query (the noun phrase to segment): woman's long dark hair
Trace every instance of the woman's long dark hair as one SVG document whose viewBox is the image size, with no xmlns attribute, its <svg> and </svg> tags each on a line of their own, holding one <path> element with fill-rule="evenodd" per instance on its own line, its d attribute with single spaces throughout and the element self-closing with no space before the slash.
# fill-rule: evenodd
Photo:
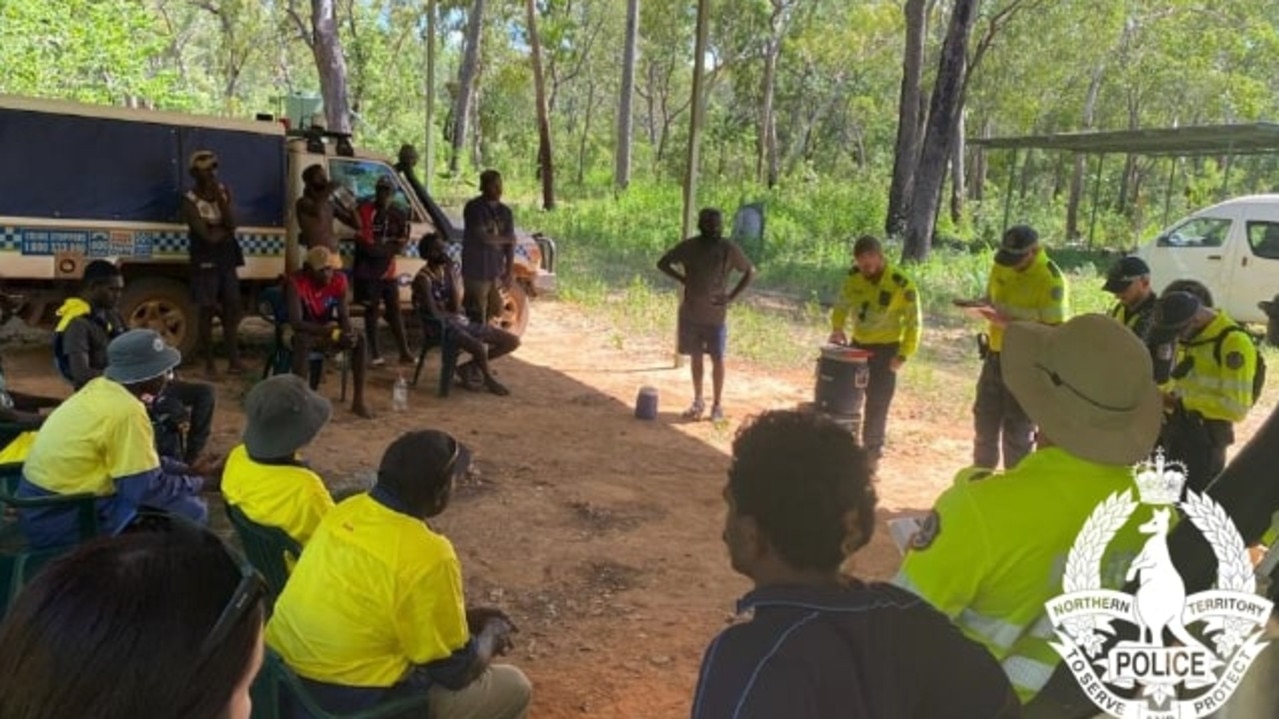
<svg viewBox="0 0 1279 719">
<path fill-rule="evenodd" d="M 249 666 L 260 635 L 264 613 L 258 598 L 217 647 L 202 654 L 201 647 L 238 586 L 241 574 L 237 564 L 214 535 L 137 532 L 90 542 L 45 568 L 18 597 L 0 628 L 0 719 L 58 719 L 69 716 L 102 719 L 220 719 Z"/>
</svg>

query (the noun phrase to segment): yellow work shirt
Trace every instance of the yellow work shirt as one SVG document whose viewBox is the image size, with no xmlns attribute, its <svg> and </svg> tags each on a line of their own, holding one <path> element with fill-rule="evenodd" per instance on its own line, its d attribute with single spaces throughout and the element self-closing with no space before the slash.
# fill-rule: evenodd
<svg viewBox="0 0 1279 719">
<path fill-rule="evenodd" d="M 1227 331 L 1237 324 L 1222 310 L 1216 310 L 1217 316 L 1192 339 L 1181 343 L 1178 365 L 1192 361 L 1188 374 L 1173 381 L 1173 393 L 1180 397 L 1185 410 L 1198 412 L 1206 419 L 1240 422 L 1245 418 L 1253 403 L 1253 382 L 1258 360 L 1256 346 L 1244 331 Z M 1220 363 L 1218 359 L 1217 341 L 1221 336 Z"/>
<path fill-rule="evenodd" d="M 301 545 L 307 544 L 324 516 L 335 506 L 333 500 L 319 475 L 301 463 L 285 464 L 265 464 L 254 461 L 248 454 L 245 445 L 241 444 L 233 449 L 228 456 L 222 478 L 221 491 L 226 501 L 241 510 L 246 516 L 257 524 L 280 528 Z"/>
<path fill-rule="evenodd" d="M 1064 322 L 1068 313 L 1068 289 L 1062 272 L 1044 251 L 1040 250 L 1030 265 L 1022 271 L 994 263 L 988 279 L 986 297 L 995 308 L 1013 321 L 1033 321 L 1052 325 Z M 1002 350 L 1004 328 L 991 323 L 988 329 L 990 351 L 998 352 Z"/>
<path fill-rule="evenodd" d="M 884 268 L 878 279 L 873 280 L 860 272 L 856 266 L 851 269 L 842 286 L 831 315 L 832 331 L 842 332 L 851 315 L 853 325 L 852 340 L 862 344 L 881 344 L 900 343 L 897 355 L 905 359 L 911 357 L 918 348 L 922 318 L 922 311 L 915 283 L 904 273 L 885 262 Z"/>
<path fill-rule="evenodd" d="M 0 450 L 0 464 L 17 463 L 23 463 L 28 455 L 37 435 L 35 431 L 21 433 Z"/>
<path fill-rule="evenodd" d="M 144 404 L 118 383 L 100 377 L 92 380 L 53 410 L 41 427 L 28 453 L 22 473 L 28 482 L 55 494 L 91 493 L 106 497 L 116 492 L 114 481 L 142 474 L 157 469 L 161 463 L 155 449 L 153 429 Z"/>
<path fill-rule="evenodd" d="M 937 500 L 931 519 L 933 530 L 909 548 L 895 583 L 917 594 L 951 618 L 968 637 L 984 645 L 1002 665 L 1023 704 L 1031 699 L 1047 682 L 1061 658 L 1047 642 L 1055 638 L 1044 604 L 1062 593 L 1062 577 L 1067 556 L 1091 511 L 1114 492 L 1132 489 L 1134 500 L 1138 499 L 1130 467 L 1097 464 L 1078 458 L 1057 447 L 1046 447 L 1027 456 L 1013 470 L 991 474 L 975 469 L 965 470 Z M 1145 542 L 1136 527 L 1151 517 L 1150 507 L 1141 504 L 1105 551 L 1101 564 L 1101 584 L 1106 588 L 1122 589 L 1125 572 Z"/>
<path fill-rule="evenodd" d="M 403 678 L 411 667 L 445 658 L 466 645 L 470 636 L 466 620 L 460 564 L 449 540 L 431 530 L 425 522 L 391 509 L 366 493 L 344 500 L 325 516 L 290 576 L 267 627 L 266 641 L 296 673 L 311 680 L 352 687 L 391 687 Z"/>
</svg>

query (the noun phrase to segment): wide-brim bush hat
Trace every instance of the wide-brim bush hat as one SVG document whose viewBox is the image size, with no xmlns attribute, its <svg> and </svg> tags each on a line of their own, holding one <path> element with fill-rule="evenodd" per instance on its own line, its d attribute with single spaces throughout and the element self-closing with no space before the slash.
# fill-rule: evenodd
<svg viewBox="0 0 1279 719">
<path fill-rule="evenodd" d="M 1155 444 L 1162 422 L 1162 399 L 1153 377 L 1153 367 L 1148 349 L 1134 333 L 1111 317 L 1086 313 L 1055 327 L 1031 322 L 1012 322 L 1006 330 L 1001 357 L 1002 376 L 1011 393 L 1047 440 L 1078 457 L 1101 464 L 1130 465 L 1147 458 Z"/>
</svg>

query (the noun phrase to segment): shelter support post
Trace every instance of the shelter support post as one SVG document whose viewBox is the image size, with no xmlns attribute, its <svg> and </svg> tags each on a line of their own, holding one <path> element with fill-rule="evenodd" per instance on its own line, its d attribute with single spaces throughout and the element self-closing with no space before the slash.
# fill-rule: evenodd
<svg viewBox="0 0 1279 719">
<path fill-rule="evenodd" d="M 1005 191 L 1003 219 L 1002 224 L 1002 229 L 1006 230 L 1009 225 L 1014 181 L 1015 183 L 1018 154 L 1018 150 L 1015 146 L 1012 150 L 1008 175 L 1008 179 Z"/>
<path fill-rule="evenodd" d="M 1094 177 L 1092 197 L 1091 199 L 1090 224 L 1088 238 L 1088 244 L 1089 248 L 1093 247 L 1099 204 L 1099 195 L 1102 171 L 1105 155 L 1104 153 L 1098 155 L 1097 163 Z"/>
<path fill-rule="evenodd" d="M 1234 163 L 1233 146 L 1227 150 L 1223 175 L 1223 180 L 1219 195 L 1219 199 L 1224 201 L 1227 197 L 1231 170 Z"/>
<path fill-rule="evenodd" d="M 1177 165 L 1179 158 L 1178 156 L 1172 156 L 1165 194 L 1165 204 L 1164 208 L 1162 226 L 1167 227 L 1169 222 L 1171 197 L 1173 192 L 1176 174 Z"/>
</svg>

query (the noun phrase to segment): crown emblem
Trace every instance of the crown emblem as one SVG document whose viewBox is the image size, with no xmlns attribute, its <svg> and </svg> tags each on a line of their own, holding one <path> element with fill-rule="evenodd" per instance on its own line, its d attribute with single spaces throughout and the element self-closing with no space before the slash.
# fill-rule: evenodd
<svg viewBox="0 0 1279 719">
<path fill-rule="evenodd" d="M 1148 460 L 1134 465 L 1133 472 L 1141 503 L 1151 505 L 1173 505 L 1179 501 L 1186 479 L 1186 466 L 1180 461 L 1166 461 L 1162 448 L 1157 448 L 1153 461 Z"/>
</svg>

